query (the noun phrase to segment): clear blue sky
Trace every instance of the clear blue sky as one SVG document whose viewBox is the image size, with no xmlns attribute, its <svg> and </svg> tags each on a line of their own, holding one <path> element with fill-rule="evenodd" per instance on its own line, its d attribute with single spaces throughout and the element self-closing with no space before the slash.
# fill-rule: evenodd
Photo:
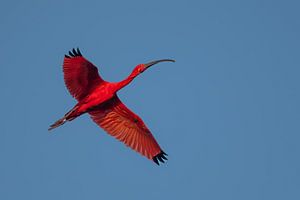
<svg viewBox="0 0 300 200">
<path fill-rule="evenodd" d="M 96 1 L 0 1 L 0 83 L 1 95 L 0 172 L 0 200 L 31 200 L 134 199 L 151 200 L 155 199 L 262 200 L 300 199 L 300 148 L 299 144 L 300 138 L 300 77 L 300 22 L 299 1 L 268 1 L 264 0 L 244 1 Z M 111 137 L 93 123 L 87 114 L 49 133 L 47 127 L 77 103 L 69 94 L 64 85 L 61 66 L 64 54 L 73 47 L 80 47 L 83 54 L 98 67 L 101 74 L 107 81 L 119 81 L 128 75 L 136 64 L 147 62 L 155 59 L 168 58 L 176 59 L 177 63 L 164 63 L 156 66 L 144 73 L 119 93 L 120 98 L 135 112 L 141 116 L 169 156 L 168 164 L 158 166 L 136 153 Z"/>
</svg>

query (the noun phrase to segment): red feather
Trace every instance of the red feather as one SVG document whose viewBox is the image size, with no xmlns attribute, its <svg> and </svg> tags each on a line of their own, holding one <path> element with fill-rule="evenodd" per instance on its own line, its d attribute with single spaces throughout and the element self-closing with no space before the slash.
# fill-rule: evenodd
<svg viewBox="0 0 300 200">
<path fill-rule="evenodd" d="M 94 122 L 96 123 L 108 133 L 134 150 L 145 156 L 150 159 L 157 155 L 162 151 L 155 139 L 140 117 L 127 108 L 120 100 L 117 96 L 113 97 L 113 98 L 89 112 Z"/>
<path fill-rule="evenodd" d="M 89 94 L 99 85 L 103 82 L 103 79 L 99 76 L 97 67 L 96 67 L 82 56 L 77 56 L 75 57 L 65 57 L 64 60 L 63 67 L 64 77 L 65 83 L 71 95 L 79 101 L 81 100 Z"/>
<path fill-rule="evenodd" d="M 74 49 L 65 56 L 63 66 L 64 78 L 66 86 L 72 96 L 78 100 L 78 102 L 73 108 L 73 109 L 66 113 L 64 117 L 60 119 L 50 126 L 49 131 L 63 124 L 68 121 L 71 121 L 81 115 L 88 112 L 93 120 L 95 122 L 108 133 L 134 150 L 152 160 L 159 165 L 159 162 L 163 162 L 167 160 L 166 155 L 162 150 L 151 133 L 142 120 L 142 119 L 126 107 L 117 96 L 115 93 L 127 85 L 137 76 L 151 66 L 160 62 L 169 61 L 175 62 L 173 60 L 167 59 L 154 61 L 146 64 L 137 65 L 130 75 L 122 81 L 117 83 L 112 83 L 104 81 L 99 75 L 96 67 L 82 56 L 80 51 Z"/>
</svg>

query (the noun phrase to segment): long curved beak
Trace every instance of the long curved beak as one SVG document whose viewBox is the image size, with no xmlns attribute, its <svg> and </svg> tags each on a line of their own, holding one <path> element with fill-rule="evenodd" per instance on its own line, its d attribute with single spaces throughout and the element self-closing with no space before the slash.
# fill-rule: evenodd
<svg viewBox="0 0 300 200">
<path fill-rule="evenodd" d="M 158 63 L 163 62 L 175 62 L 175 60 L 169 59 L 160 59 L 162 60 L 158 60 L 150 62 L 146 64 L 144 64 L 145 68 L 146 69 Z"/>
</svg>

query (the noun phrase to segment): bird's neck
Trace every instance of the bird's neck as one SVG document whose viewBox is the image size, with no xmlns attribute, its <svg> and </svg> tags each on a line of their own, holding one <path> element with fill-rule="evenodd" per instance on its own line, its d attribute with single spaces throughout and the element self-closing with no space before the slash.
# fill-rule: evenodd
<svg viewBox="0 0 300 200">
<path fill-rule="evenodd" d="M 127 85 L 131 82 L 132 82 L 132 80 L 138 75 L 134 73 L 131 73 L 127 78 L 117 83 L 117 90 L 119 90 L 126 86 Z"/>
</svg>

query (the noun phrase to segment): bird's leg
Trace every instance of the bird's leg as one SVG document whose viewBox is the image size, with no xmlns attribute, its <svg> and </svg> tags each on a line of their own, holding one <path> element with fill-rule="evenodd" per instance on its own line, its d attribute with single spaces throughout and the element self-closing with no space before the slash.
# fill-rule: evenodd
<svg viewBox="0 0 300 200">
<path fill-rule="evenodd" d="M 58 120 L 48 128 L 49 131 L 62 125 L 68 121 L 71 121 L 82 114 L 84 113 L 79 113 L 77 112 L 78 108 L 78 105 L 77 105 L 68 112 L 64 115 L 64 117 Z"/>
<path fill-rule="evenodd" d="M 62 118 L 56 121 L 54 124 L 50 125 L 50 127 L 48 129 L 49 131 L 62 125 L 67 121 L 65 118 L 66 117 Z"/>
</svg>

